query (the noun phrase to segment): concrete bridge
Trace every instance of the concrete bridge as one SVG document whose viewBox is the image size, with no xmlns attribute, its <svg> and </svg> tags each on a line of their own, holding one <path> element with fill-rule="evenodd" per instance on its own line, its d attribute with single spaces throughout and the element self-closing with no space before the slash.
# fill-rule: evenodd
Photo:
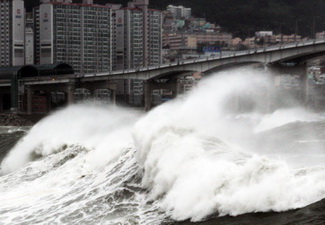
<svg viewBox="0 0 325 225">
<path fill-rule="evenodd" d="M 325 54 L 325 39 L 320 39 L 318 40 L 311 40 L 303 42 L 272 46 L 268 47 L 234 52 L 235 53 L 221 54 L 218 56 L 201 58 L 197 59 L 187 60 L 143 68 L 119 71 L 106 72 L 94 74 L 85 74 L 83 79 L 87 80 L 88 77 L 97 76 L 107 76 L 116 79 L 133 79 L 150 80 L 175 74 L 187 72 L 200 72 L 205 73 L 216 70 L 219 68 L 226 68 L 238 64 L 261 63 L 265 65 L 286 62 L 304 63 L 309 59 L 315 58 Z"/>
<path fill-rule="evenodd" d="M 115 102 L 115 94 L 117 87 L 116 80 L 132 79 L 143 80 L 144 82 L 145 109 L 150 109 L 151 105 L 151 91 L 155 89 L 167 89 L 177 93 L 177 78 L 183 74 L 187 74 L 197 72 L 206 74 L 214 71 L 232 67 L 236 65 L 258 63 L 276 68 L 276 70 L 294 70 L 299 71 L 300 75 L 304 75 L 306 68 L 306 61 L 310 59 L 325 55 L 325 39 L 318 40 L 311 40 L 303 42 L 280 45 L 234 52 L 229 54 L 220 54 L 220 56 L 201 58 L 170 63 L 161 65 L 135 69 L 86 74 L 74 74 L 55 76 L 37 76 L 27 77 L 20 80 L 18 86 L 22 85 L 25 91 L 23 91 L 25 98 L 27 97 L 27 112 L 31 114 L 32 102 L 31 102 L 33 91 L 42 90 L 49 92 L 54 91 L 60 91 L 65 92 L 69 103 L 74 102 L 74 90 L 77 88 L 86 88 L 91 90 L 98 89 L 108 89 L 112 90 L 112 98 Z M 11 86 L 11 81 L 1 81 L 0 86 L 3 88 Z M 285 68 L 282 64 L 288 62 L 292 63 L 296 66 Z"/>
</svg>

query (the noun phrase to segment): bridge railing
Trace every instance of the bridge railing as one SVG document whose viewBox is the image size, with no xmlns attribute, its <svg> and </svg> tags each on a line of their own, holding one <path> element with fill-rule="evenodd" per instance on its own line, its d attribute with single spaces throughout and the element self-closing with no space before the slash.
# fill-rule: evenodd
<svg viewBox="0 0 325 225">
<path fill-rule="evenodd" d="M 259 48 L 250 49 L 246 50 L 230 52 L 220 52 L 220 55 L 214 56 L 208 56 L 194 59 L 180 60 L 174 62 L 162 64 L 155 66 L 142 67 L 134 69 L 117 70 L 113 71 L 101 72 L 96 73 L 78 74 L 75 75 L 74 78 L 86 77 L 91 77 L 104 76 L 124 74 L 131 73 L 140 72 L 171 67 L 180 65 L 184 65 L 194 63 L 198 63 L 206 61 L 220 59 L 224 59 L 234 57 L 254 54 L 263 52 L 274 51 L 282 49 L 294 48 L 302 46 L 317 44 L 321 43 L 325 43 L 325 39 L 311 39 L 313 40 L 308 40 L 286 44 L 280 44 Z"/>
<path fill-rule="evenodd" d="M 304 41 L 285 44 L 279 44 L 270 46 L 251 49 L 239 51 L 231 52 L 220 52 L 220 55 L 214 56 L 210 56 L 202 57 L 194 59 L 179 60 L 175 62 L 168 63 L 162 64 L 155 66 L 141 67 L 136 69 L 132 69 L 120 70 L 106 72 L 85 74 L 84 77 L 98 76 L 102 76 L 122 74 L 133 73 L 138 71 L 142 72 L 145 71 L 158 69 L 175 66 L 187 64 L 203 62 L 205 61 L 219 59 L 229 58 L 239 56 L 249 55 L 263 52 L 274 51 L 282 49 L 293 48 L 301 46 L 311 45 L 319 43 L 325 43 L 325 39 L 313 39 Z"/>
</svg>

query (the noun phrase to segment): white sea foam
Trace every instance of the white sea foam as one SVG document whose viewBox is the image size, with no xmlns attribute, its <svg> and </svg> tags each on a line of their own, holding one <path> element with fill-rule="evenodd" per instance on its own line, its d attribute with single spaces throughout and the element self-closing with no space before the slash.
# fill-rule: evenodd
<svg viewBox="0 0 325 225">
<path fill-rule="evenodd" d="M 158 107 L 144 115 L 113 107 L 105 108 L 101 106 L 76 105 L 55 113 L 34 126 L 26 137 L 17 144 L 2 163 L 2 173 L 7 175 L 0 177 L 0 202 L 6 202 L 6 206 L 0 206 L 0 213 L 9 222 L 29 217 L 34 224 L 44 221 L 85 224 L 91 220 L 103 224 L 159 224 L 164 218 L 169 216 L 176 220 L 190 219 L 194 221 L 202 220 L 210 214 L 231 215 L 262 211 L 283 211 L 308 205 L 325 197 L 325 166 L 312 167 L 310 162 L 297 168 L 291 167 L 286 160 L 275 160 L 261 155 L 257 146 L 247 149 L 247 145 L 241 145 L 247 140 L 254 139 L 257 131 L 267 130 L 295 121 L 311 121 L 314 115 L 301 109 L 293 109 L 279 110 L 270 115 L 260 114 L 265 108 L 265 90 L 272 88 L 269 77 L 265 72 L 246 70 L 238 70 L 220 73 L 215 76 L 204 80 L 189 95 Z M 238 98 L 250 105 L 242 115 L 238 115 Z M 39 201 L 43 204 L 42 209 L 34 204 Z M 37 155 L 42 159 L 30 163 Z M 274 152 L 281 158 L 279 151 Z M 325 152 L 316 152 L 324 156 Z M 306 157 L 306 161 L 313 159 Z M 57 214 L 61 215 L 55 220 Z"/>
<path fill-rule="evenodd" d="M 94 165 L 104 165 L 121 152 L 119 150 L 132 145 L 131 128 L 138 117 L 140 113 L 128 111 L 110 106 L 103 106 L 95 104 L 81 104 L 71 106 L 64 110 L 55 113 L 47 117 L 35 125 L 25 137 L 14 147 L 3 161 L 1 165 L 1 173 L 9 173 L 16 170 L 22 166 L 40 156 L 47 156 L 53 153 L 60 151 L 67 146 L 72 145 L 79 145 L 89 149 L 95 149 L 89 160 L 94 160 L 93 157 L 96 158 Z M 105 152 L 107 148 L 111 149 L 108 155 Z M 96 157 L 97 153 L 101 156 Z"/>
<path fill-rule="evenodd" d="M 212 213 L 235 215 L 251 212 L 266 211 L 283 211 L 308 205 L 325 197 L 325 168 L 321 167 L 317 169 L 291 169 L 285 161 L 273 160 L 259 155 L 259 146 L 249 149 L 241 148 L 242 139 L 253 138 L 256 130 L 269 129 L 295 121 L 313 121 L 317 119 L 313 115 L 303 110 L 292 109 L 275 111 L 271 116 L 256 116 L 261 102 L 258 98 L 264 96 L 262 92 L 255 100 L 255 105 L 250 118 L 258 120 L 253 123 L 243 123 L 230 117 L 228 108 L 230 97 L 235 93 L 240 94 L 262 84 L 269 88 L 268 79 L 256 82 L 255 77 L 261 74 L 243 71 L 219 73 L 219 77 L 206 80 L 184 102 L 166 104 L 154 110 L 136 124 L 135 137 L 139 150 L 138 159 L 144 170 L 142 185 L 150 190 L 150 198 L 159 202 L 160 206 L 176 220 L 190 219 L 194 221 L 201 220 Z"/>
</svg>

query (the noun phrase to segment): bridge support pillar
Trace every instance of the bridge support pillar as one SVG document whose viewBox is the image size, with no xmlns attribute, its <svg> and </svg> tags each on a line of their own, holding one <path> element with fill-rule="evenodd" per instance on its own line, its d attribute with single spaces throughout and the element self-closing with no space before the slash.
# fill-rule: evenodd
<svg viewBox="0 0 325 225">
<path fill-rule="evenodd" d="M 151 95 L 152 89 L 149 81 L 145 81 L 144 84 L 144 107 L 145 111 L 149 111 L 150 110 L 152 106 Z"/>
<path fill-rule="evenodd" d="M 180 92 L 180 84 L 178 79 L 176 79 L 178 78 L 174 79 L 173 84 L 174 87 L 172 89 L 173 93 L 173 97 L 176 98 Z"/>
<path fill-rule="evenodd" d="M 69 83 L 67 86 L 67 101 L 68 105 L 73 104 L 75 99 L 74 99 L 75 83 Z"/>
<path fill-rule="evenodd" d="M 111 101 L 113 105 L 116 105 L 116 94 L 117 86 L 117 82 L 113 80 L 108 80 L 107 83 L 107 87 L 111 92 Z"/>
<path fill-rule="evenodd" d="M 111 92 L 111 101 L 113 105 L 116 105 L 116 90 L 110 90 Z"/>
<path fill-rule="evenodd" d="M 3 112 L 3 94 L 0 94 L 0 112 Z"/>
<path fill-rule="evenodd" d="M 32 114 L 32 98 L 33 92 L 31 87 L 29 86 L 26 87 L 27 93 L 27 114 L 30 114 L 28 115 Z"/>
<path fill-rule="evenodd" d="M 46 94 L 47 106 L 47 113 L 51 112 L 52 108 L 52 104 L 51 106 L 52 101 L 51 96 L 51 92 L 49 92 Z"/>
</svg>

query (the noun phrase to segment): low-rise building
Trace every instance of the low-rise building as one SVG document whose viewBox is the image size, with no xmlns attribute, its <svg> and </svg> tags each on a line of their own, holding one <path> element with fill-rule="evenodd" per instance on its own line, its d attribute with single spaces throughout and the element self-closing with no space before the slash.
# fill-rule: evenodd
<svg viewBox="0 0 325 225">
<path fill-rule="evenodd" d="M 182 19 L 190 18 L 191 16 L 191 8 L 186 8 L 182 6 L 176 6 L 170 5 L 167 7 L 167 11 L 171 12 L 173 15 L 175 19 L 180 19 L 184 18 Z"/>
<path fill-rule="evenodd" d="M 179 33 L 167 33 L 163 34 L 163 47 L 172 50 L 178 50 L 186 48 L 195 49 L 197 48 L 197 37 L 194 35 L 190 35 Z"/>
<path fill-rule="evenodd" d="M 232 34 L 223 32 L 199 32 L 201 33 L 196 33 L 186 34 L 189 35 L 196 37 L 198 46 L 200 44 L 213 44 L 221 46 L 230 46 L 232 42 Z"/>
</svg>

